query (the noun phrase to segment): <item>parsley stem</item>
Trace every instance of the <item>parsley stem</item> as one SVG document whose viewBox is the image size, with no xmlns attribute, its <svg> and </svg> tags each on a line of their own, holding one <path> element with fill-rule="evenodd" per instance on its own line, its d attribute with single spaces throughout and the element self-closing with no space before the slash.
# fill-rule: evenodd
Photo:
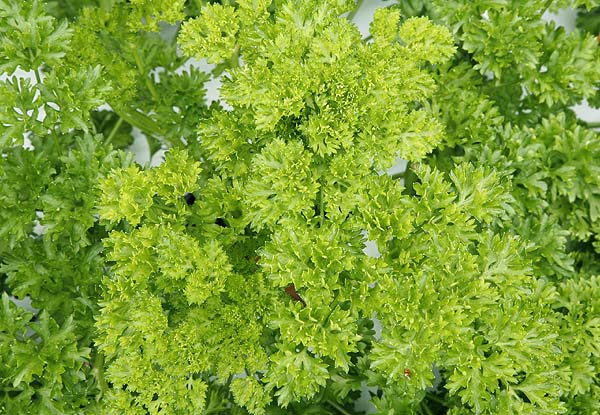
<svg viewBox="0 0 600 415">
<path fill-rule="evenodd" d="M 92 371 L 93 374 L 96 379 L 98 384 L 98 388 L 100 389 L 100 393 L 98 398 L 102 397 L 108 390 L 108 386 L 103 376 L 104 372 L 104 356 L 102 352 L 98 351 L 94 360 Z"/>
<path fill-rule="evenodd" d="M 421 403 L 420 407 L 424 410 L 427 415 L 434 415 L 430 408 L 424 403 Z"/>
<path fill-rule="evenodd" d="M 584 125 L 588 128 L 600 128 L 600 122 L 586 122 L 584 121 L 585 124 Z"/>
<path fill-rule="evenodd" d="M 407 164 L 406 169 L 404 173 L 404 180 L 403 185 L 406 190 L 408 194 L 414 195 L 415 193 L 414 188 L 414 184 L 418 179 L 417 175 L 415 174 L 413 166 L 411 162 L 410 162 L 408 163 Z"/>
<path fill-rule="evenodd" d="M 332 302 L 333 306 L 330 305 L 330 310 L 328 314 L 324 320 L 322 324 L 323 327 L 326 327 L 327 323 L 328 323 L 329 319 L 339 304 L 338 296 L 339 294 L 339 290 L 338 290 Z"/>
<path fill-rule="evenodd" d="M 161 208 L 159 209 L 166 212 L 175 213 L 179 213 L 179 211 L 177 208 L 169 206 L 162 204 L 158 206 Z"/>
<path fill-rule="evenodd" d="M 441 405 L 446 405 L 447 403 L 434 394 L 430 393 L 425 397 L 429 400 L 435 402 Z"/>
<path fill-rule="evenodd" d="M 239 67 L 240 46 L 238 43 L 235 47 L 233 52 L 229 60 L 229 68 L 233 69 Z"/>
<path fill-rule="evenodd" d="M 132 109 L 130 110 L 127 109 L 119 113 L 120 118 L 121 117 L 130 124 L 138 128 L 146 133 L 163 136 L 166 134 L 162 129 L 156 122 L 146 115 L 138 111 Z"/>
<path fill-rule="evenodd" d="M 203 415 L 204 415 L 221 412 L 229 409 L 231 409 L 226 406 L 220 406 L 216 407 L 207 409 L 203 412 Z"/>
<path fill-rule="evenodd" d="M 113 127 L 111 131 L 105 141 L 106 144 L 111 143 L 114 137 L 124 121 L 122 117 L 119 116 L 119 118 Z"/>
<path fill-rule="evenodd" d="M 37 85 L 41 85 L 42 84 L 40 72 L 39 73 L 40 69 L 38 68 L 34 70 L 35 77 L 36 79 Z"/>
<path fill-rule="evenodd" d="M 321 229 L 323 227 L 325 218 L 324 207 L 323 187 L 322 183 L 321 186 L 319 190 L 319 209 L 320 217 L 319 221 Z"/>
<path fill-rule="evenodd" d="M 154 100 L 157 101 L 159 100 L 159 97 L 153 83 L 152 79 L 150 78 L 150 74 L 146 74 L 146 72 L 140 55 L 138 50 L 134 48 L 133 51 L 133 56 L 140 73 L 144 79 L 144 82 L 151 94 Z"/>
<path fill-rule="evenodd" d="M 405 177 L 405 175 L 406 171 L 401 171 L 403 172 L 400 172 L 393 174 L 390 176 L 392 180 L 401 179 Z"/>
<path fill-rule="evenodd" d="M 335 402 L 331 400 L 327 400 L 326 402 L 340 413 L 344 415 L 353 415 L 347 411 L 341 406 Z"/>
<path fill-rule="evenodd" d="M 352 20 L 355 16 L 362 5 L 364 0 L 357 0 L 356 6 L 353 11 L 348 14 L 347 19 L 347 20 L 352 21 Z"/>
</svg>

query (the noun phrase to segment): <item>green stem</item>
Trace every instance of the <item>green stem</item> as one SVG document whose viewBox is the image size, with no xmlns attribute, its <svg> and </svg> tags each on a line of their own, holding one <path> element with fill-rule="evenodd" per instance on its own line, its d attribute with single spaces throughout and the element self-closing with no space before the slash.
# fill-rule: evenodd
<svg viewBox="0 0 600 415">
<path fill-rule="evenodd" d="M 98 399 L 100 399 L 109 389 L 105 379 L 103 375 L 104 373 L 104 354 L 98 351 L 94 360 L 92 372 L 95 377 L 97 381 L 100 392 Z"/>
<path fill-rule="evenodd" d="M 0 393 L 3 392 L 23 392 L 23 388 L 11 387 L 6 386 L 8 387 L 2 387 L 4 388 L 0 389 Z"/>
<path fill-rule="evenodd" d="M 337 291 L 337 294 L 336 292 L 333 302 L 332 300 L 332 305 L 330 305 L 330 310 L 328 314 L 324 320 L 322 326 L 325 328 L 332 314 L 339 304 L 338 295 L 339 297 L 339 291 Z"/>
<path fill-rule="evenodd" d="M 122 117 L 119 117 L 119 118 L 113 127 L 111 131 L 105 141 L 105 144 L 111 143 L 114 137 L 124 121 Z"/>
<path fill-rule="evenodd" d="M 441 399 L 437 396 L 433 394 L 429 393 L 426 397 L 428 401 L 429 400 L 432 401 L 444 406 L 447 405 L 447 402 Z"/>
<path fill-rule="evenodd" d="M 324 224 L 325 219 L 324 206 L 323 187 L 323 184 L 322 183 L 319 192 L 319 206 L 320 220 L 319 218 L 320 227 L 322 228 Z"/>
<path fill-rule="evenodd" d="M 161 210 L 164 211 L 172 213 L 179 213 L 179 211 L 178 209 L 174 207 L 168 206 L 161 204 L 160 207 Z"/>
<path fill-rule="evenodd" d="M 362 5 L 364 0 L 357 0 L 356 6 L 354 10 L 348 14 L 347 19 L 348 21 L 352 21 L 352 20 L 355 16 Z"/>
<path fill-rule="evenodd" d="M 401 172 L 393 174 L 390 176 L 392 180 L 401 179 L 405 177 L 406 170 Z"/>
<path fill-rule="evenodd" d="M 139 70 L 140 74 L 143 76 L 145 84 L 150 92 L 154 100 L 158 102 L 159 98 L 157 92 L 151 79 L 149 74 L 147 74 L 143 65 L 143 62 L 140 55 L 138 50 L 135 47 L 133 50 L 133 55 Z"/>
<path fill-rule="evenodd" d="M 434 415 L 430 408 L 425 404 L 423 403 L 420 404 L 421 408 L 425 411 L 427 415 Z"/>
<path fill-rule="evenodd" d="M 131 109 L 126 109 L 123 111 L 121 111 L 117 114 L 130 124 L 138 128 L 144 132 L 150 134 L 162 136 L 166 135 L 162 129 L 156 122 L 146 115 L 135 110 Z"/>
<path fill-rule="evenodd" d="M 221 412 L 229 409 L 231 409 L 226 406 L 218 406 L 220 407 L 211 408 L 204 411 L 203 414 L 204 415 Z"/>
<path fill-rule="evenodd" d="M 232 52 L 231 56 L 227 59 L 221 62 L 214 67 L 211 72 L 211 75 L 215 78 L 219 77 L 225 70 L 230 69 L 237 68 L 241 65 L 239 65 L 240 51 L 240 47 L 238 43 Z"/>
<path fill-rule="evenodd" d="M 415 182 L 418 178 L 416 174 L 415 174 L 413 170 L 413 166 L 411 162 L 408 162 L 404 174 L 404 181 L 403 185 L 409 195 L 414 195 L 415 193 L 414 189 L 413 187 Z"/>
<path fill-rule="evenodd" d="M 327 400 L 326 403 L 333 407 L 335 409 L 340 413 L 344 415 L 352 415 L 351 413 L 347 411 L 341 406 L 335 402 L 331 400 Z"/>
<path fill-rule="evenodd" d="M 491 85 L 488 87 L 495 90 L 500 89 L 504 89 L 508 87 L 511 87 L 516 85 L 521 84 L 521 81 L 513 81 L 515 82 L 504 83 L 506 84 Z"/>
<path fill-rule="evenodd" d="M 232 54 L 232 55 L 229 60 L 229 68 L 233 69 L 239 67 L 240 46 L 239 44 L 236 44 L 236 45 Z"/>
<path fill-rule="evenodd" d="M 42 84 L 41 76 L 39 72 L 39 68 L 37 69 L 35 69 L 34 72 L 37 84 L 40 85 Z"/>
<path fill-rule="evenodd" d="M 583 121 L 584 125 L 588 128 L 600 128 L 600 122 L 589 122 Z"/>
</svg>

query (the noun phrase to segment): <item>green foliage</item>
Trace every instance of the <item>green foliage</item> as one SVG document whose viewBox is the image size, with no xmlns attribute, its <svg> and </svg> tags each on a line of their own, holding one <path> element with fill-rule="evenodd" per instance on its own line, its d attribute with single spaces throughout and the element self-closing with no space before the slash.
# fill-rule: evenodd
<svg viewBox="0 0 600 415">
<path fill-rule="evenodd" d="M 578 117 L 569 107 L 585 99 L 597 104 L 600 81 L 600 52 L 595 25 L 598 1 L 412 0 L 376 10 L 366 40 L 351 21 L 359 4 L 349 0 L 128 1 L 120 0 L 0 0 L 0 173 L 0 414 L 352 414 L 362 393 L 378 414 L 595 414 L 600 410 L 600 136 Z M 128 149 L 135 130 L 147 139 L 151 154 L 166 149 L 163 163 L 152 168 L 133 163 Z M 577 28 L 570 32 L 542 19 L 542 13 L 564 7 L 581 8 Z M 221 79 L 220 102 L 207 106 L 204 84 L 213 77 Z M 386 174 L 400 156 L 409 162 L 405 172 Z M 200 71 L 190 57 L 215 64 L 211 74 Z"/>
<path fill-rule="evenodd" d="M 37 0 L 26 0 L 19 2 L 12 0 L 1 0 L 0 5 L 0 33 L 2 37 L 2 50 L 0 56 L 0 71 L 11 73 L 20 66 L 22 70 L 28 71 L 39 67 L 43 64 L 50 66 L 57 64 L 64 55 L 69 46 L 71 33 L 66 22 L 58 23 L 55 18 L 44 13 L 44 4 Z"/>
<path fill-rule="evenodd" d="M 40 414 L 75 413 L 83 405 L 88 405 L 88 413 L 93 413 L 95 404 L 90 404 L 88 399 L 94 395 L 93 378 L 86 368 L 90 357 L 90 348 L 77 346 L 77 325 L 71 317 L 60 326 L 45 310 L 39 313 L 34 322 L 33 315 L 12 303 L 7 294 L 3 292 L 0 305 L 0 365 L 2 396 L 0 407 L 1 413 Z"/>
<path fill-rule="evenodd" d="M 189 56 L 205 57 L 209 63 L 217 63 L 230 57 L 234 51 L 236 40 L 236 36 L 239 30 L 236 10 L 232 6 L 215 3 L 203 8 L 200 16 L 187 22 L 181 32 L 180 37 L 180 41 L 183 51 Z"/>
<path fill-rule="evenodd" d="M 598 61 L 597 39 L 588 33 L 577 31 L 566 33 L 564 29 L 555 27 L 554 23 L 542 20 L 542 13 L 549 9 L 571 6 L 570 2 L 551 2 L 538 0 L 526 1 L 477 1 L 471 2 L 434 0 L 427 5 L 428 11 L 440 22 L 450 26 L 462 48 L 475 63 L 473 67 L 494 80 L 491 84 L 499 89 L 514 86 L 524 89 L 530 97 L 528 108 L 532 110 L 537 107 L 538 111 L 547 106 L 555 111 L 594 95 L 600 81 L 600 68 Z M 515 93 L 507 93 L 506 98 L 513 98 Z M 509 113 L 519 112 L 508 106 Z M 588 7 L 596 1 L 586 2 Z"/>
<path fill-rule="evenodd" d="M 593 34 L 600 34 L 600 22 L 598 21 L 598 17 L 600 14 L 600 7 L 597 7 L 589 10 L 584 9 L 580 9 L 577 18 L 577 25 L 582 29 Z"/>
<path fill-rule="evenodd" d="M 600 41 L 600 7 L 592 2 L 587 9 L 583 8 L 578 9 L 577 21 L 577 26 L 583 30 L 583 31 L 595 36 L 599 43 Z M 600 108 L 600 88 L 596 88 L 596 94 L 592 97 L 588 99 L 589 105 L 596 108 Z"/>
<path fill-rule="evenodd" d="M 81 17 L 72 25 L 73 31 L 71 51 L 65 58 L 70 68 L 85 65 L 98 65 L 102 67 L 101 77 L 111 88 L 104 100 L 111 108 L 111 112 L 93 111 L 96 128 L 104 127 L 106 136 L 116 144 L 115 136 L 121 126 L 128 128 L 135 127 L 141 130 L 146 137 L 152 154 L 160 149 L 161 145 L 178 146 L 193 139 L 197 122 L 205 113 L 204 84 L 209 78 L 195 67 L 183 68 L 186 59 L 178 56 L 173 28 L 158 21 L 174 22 L 184 17 L 182 1 L 140 1 L 130 2 L 101 0 L 100 7 L 85 7 L 81 6 Z M 110 113 L 119 117 L 112 129 L 108 129 Z"/>
</svg>

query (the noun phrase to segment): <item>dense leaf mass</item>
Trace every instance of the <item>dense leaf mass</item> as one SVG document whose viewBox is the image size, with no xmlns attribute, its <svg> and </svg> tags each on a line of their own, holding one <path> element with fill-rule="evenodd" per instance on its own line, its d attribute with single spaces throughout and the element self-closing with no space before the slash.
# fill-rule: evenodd
<svg viewBox="0 0 600 415">
<path fill-rule="evenodd" d="M 323 0 L 152 1 L 148 0 L 0 0 L 0 345 L 0 414 L 358 414 L 360 399 L 376 414 L 592 414 L 600 412 L 600 146 L 597 125 L 580 120 L 570 107 L 586 100 L 593 106 L 600 102 L 600 61 L 597 0 L 479 0 L 473 1 L 409 0 L 376 10 L 366 39 L 352 21 L 363 1 Z M 136 164 L 129 150 L 134 134 L 147 142 L 151 155 L 166 149 L 163 163 L 153 167 Z M 579 8 L 577 27 L 569 31 L 541 17 L 564 7 Z M 219 100 L 208 105 L 206 82 L 220 81 Z M 392 173 L 399 157 L 409 163 L 402 173 Z"/>
</svg>

